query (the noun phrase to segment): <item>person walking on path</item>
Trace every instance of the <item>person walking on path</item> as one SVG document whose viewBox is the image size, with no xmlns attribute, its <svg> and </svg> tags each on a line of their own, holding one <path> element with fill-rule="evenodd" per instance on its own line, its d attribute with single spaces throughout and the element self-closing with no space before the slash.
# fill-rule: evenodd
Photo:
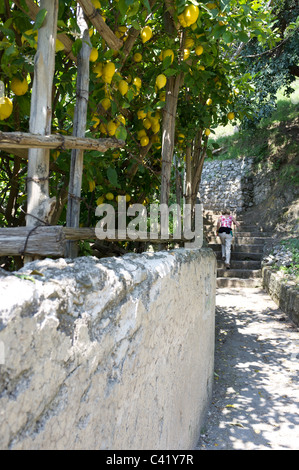
<svg viewBox="0 0 299 470">
<path fill-rule="evenodd" d="M 233 237 L 232 232 L 232 224 L 238 227 L 240 225 L 230 213 L 229 209 L 223 209 L 222 214 L 217 221 L 216 236 L 218 235 L 221 239 L 222 259 L 225 263 L 226 269 L 230 269 L 231 245 Z"/>
</svg>

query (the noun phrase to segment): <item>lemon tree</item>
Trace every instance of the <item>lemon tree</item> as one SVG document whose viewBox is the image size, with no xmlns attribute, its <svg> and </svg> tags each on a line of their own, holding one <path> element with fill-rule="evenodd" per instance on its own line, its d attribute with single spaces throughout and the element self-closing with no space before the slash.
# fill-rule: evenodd
<svg viewBox="0 0 299 470">
<path fill-rule="evenodd" d="M 174 152 L 181 169 L 186 163 L 184 158 L 187 145 L 200 150 L 201 157 L 209 151 L 208 138 L 217 125 L 227 123 L 231 116 L 239 119 L 250 112 L 250 106 L 241 101 L 245 94 L 251 93 L 251 77 L 242 66 L 240 55 L 243 46 L 256 39 L 265 43 L 272 38 L 271 15 L 265 12 L 261 2 L 245 0 L 241 2 L 221 0 L 214 3 L 179 0 L 167 2 L 160 0 L 103 0 L 93 3 L 113 35 L 122 41 L 120 49 L 113 49 L 90 22 L 89 31 L 91 44 L 89 98 L 86 136 L 98 138 L 117 138 L 126 141 L 125 147 L 119 151 L 85 152 L 82 197 L 86 204 L 82 205 L 81 224 L 88 225 L 96 223 L 91 208 L 107 194 L 113 194 L 112 204 L 116 204 L 118 195 L 126 195 L 130 202 L 156 201 L 162 186 L 169 183 L 169 169 L 172 165 Z M 30 99 L 38 32 L 47 13 L 40 10 L 34 19 L 23 7 L 21 2 L 9 1 L 0 6 L 1 23 L 0 32 L 0 79 L 5 83 L 6 104 L 0 114 L 0 124 L 3 129 L 29 131 Z M 77 56 L 82 44 L 76 19 L 77 1 L 60 0 L 58 16 L 58 41 L 56 50 L 52 113 L 52 132 L 72 135 L 76 97 Z M 69 169 L 69 155 L 62 148 L 60 153 L 51 152 L 51 190 L 61 202 L 57 217 L 64 217 Z M 20 198 L 11 197 L 11 201 L 18 201 L 14 213 L 21 215 L 18 211 L 25 198 L 25 186 L 22 182 L 18 189 Z M 26 172 L 26 161 L 15 155 L 16 171 Z M 63 42 L 64 34 L 68 40 Z"/>
</svg>

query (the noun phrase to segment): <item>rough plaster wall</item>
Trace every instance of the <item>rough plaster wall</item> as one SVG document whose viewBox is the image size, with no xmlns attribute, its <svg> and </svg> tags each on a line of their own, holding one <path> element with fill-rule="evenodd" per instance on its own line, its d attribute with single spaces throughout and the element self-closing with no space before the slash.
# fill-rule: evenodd
<svg viewBox="0 0 299 470">
<path fill-rule="evenodd" d="M 44 260 L 31 263 L 16 274 L 29 274 L 34 281 L 20 278 L 15 275 L 0 275 L 0 342 L 5 353 L 0 370 L 0 449 L 191 449 L 196 443 L 212 387 L 214 348 L 214 326 L 216 263 L 214 255 L 210 249 L 192 250 L 179 249 L 172 252 L 149 253 L 101 260 L 89 257 L 73 260 Z"/>
</svg>

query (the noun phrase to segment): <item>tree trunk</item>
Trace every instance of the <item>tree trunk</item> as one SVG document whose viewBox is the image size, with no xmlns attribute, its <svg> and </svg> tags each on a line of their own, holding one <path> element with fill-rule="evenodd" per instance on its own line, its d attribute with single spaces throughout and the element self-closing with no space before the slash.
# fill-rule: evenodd
<svg viewBox="0 0 299 470">
<path fill-rule="evenodd" d="M 74 118 L 73 135 L 79 137 L 84 137 L 86 129 L 87 110 L 89 90 L 89 60 L 91 48 L 88 26 L 84 18 L 84 14 L 82 9 L 79 5 L 77 8 L 77 21 L 81 31 L 82 41 L 82 47 L 78 56 L 77 85 L 77 99 L 75 109 Z M 84 151 L 75 149 L 72 150 L 71 159 L 69 190 L 67 213 L 66 223 L 67 227 L 79 227 L 80 206 L 80 202 L 83 168 L 83 159 Z M 72 258 L 76 257 L 78 253 L 78 245 L 74 242 L 68 242 L 66 246 L 66 251 L 65 255 Z"/>
<path fill-rule="evenodd" d="M 181 81 L 181 73 L 177 77 L 170 77 L 167 79 L 166 90 L 166 95 L 165 106 L 163 110 L 162 139 L 162 166 L 161 187 L 160 204 L 168 204 L 169 199 L 170 187 L 171 168 L 173 156 L 175 131 L 175 122 L 177 107 L 179 89 Z"/>
<path fill-rule="evenodd" d="M 40 8 L 47 10 L 47 14 L 43 24 L 39 30 L 37 52 L 35 57 L 34 78 L 32 92 L 29 130 L 33 134 L 47 135 L 51 133 L 52 97 L 52 86 L 55 64 L 55 50 L 58 8 L 58 0 L 41 0 Z M 49 222 L 51 214 L 55 205 L 55 198 L 49 199 L 49 149 L 30 149 L 28 153 L 28 198 L 26 224 L 28 226 L 35 226 L 43 222 Z"/>
</svg>

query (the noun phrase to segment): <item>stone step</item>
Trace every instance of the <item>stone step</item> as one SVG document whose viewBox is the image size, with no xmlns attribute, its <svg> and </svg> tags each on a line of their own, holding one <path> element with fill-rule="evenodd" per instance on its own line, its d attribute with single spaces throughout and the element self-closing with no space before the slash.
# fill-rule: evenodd
<svg viewBox="0 0 299 470">
<path fill-rule="evenodd" d="M 263 254 L 261 253 L 241 252 L 235 252 L 235 251 L 231 253 L 231 260 L 239 261 L 243 260 L 250 261 L 257 261 L 262 259 Z M 217 261 L 218 260 L 221 260 L 221 251 L 214 251 L 216 256 Z"/>
<path fill-rule="evenodd" d="M 266 231 L 261 231 L 260 229 L 246 230 L 240 230 L 242 229 L 234 230 L 233 228 L 233 232 L 234 236 L 250 237 L 254 237 L 271 238 L 272 236 L 272 232 Z M 210 226 L 212 227 L 204 226 L 204 233 L 208 236 L 215 236 L 216 230 L 216 226 Z"/>
<path fill-rule="evenodd" d="M 261 278 L 261 269 L 255 269 L 257 270 L 249 269 L 232 269 L 234 268 L 229 269 L 223 268 L 219 268 L 221 269 L 217 269 L 217 277 L 223 277 L 228 278 L 226 277 L 233 278 L 246 279 L 253 278 L 251 279 Z"/>
<path fill-rule="evenodd" d="M 255 270 L 261 268 L 261 261 L 257 260 L 258 261 L 250 260 L 237 260 L 231 259 L 230 266 L 231 264 L 231 269 L 251 269 Z M 221 268 L 225 269 L 225 262 L 220 259 L 221 260 L 217 260 L 217 268 L 221 269 Z"/>
<path fill-rule="evenodd" d="M 237 235 L 238 236 L 234 236 L 233 241 L 234 242 L 241 245 L 249 244 L 250 245 L 256 245 L 256 244 L 260 245 L 264 244 L 267 239 L 265 237 L 245 236 L 244 237 Z M 220 241 L 219 237 L 213 236 L 209 236 L 208 239 L 209 243 L 214 244 L 219 243 L 220 245 Z"/>
<path fill-rule="evenodd" d="M 217 278 L 216 283 L 217 288 L 232 287 L 245 287 L 249 288 L 258 287 L 262 287 L 262 280 L 258 278 L 254 279 L 251 278 L 247 279 L 231 278 L 227 278 L 221 277 L 223 278 Z"/>
<path fill-rule="evenodd" d="M 235 252 L 242 253 L 240 252 L 255 253 L 263 253 L 263 245 L 251 244 L 241 245 L 236 243 L 232 243 L 231 249 L 231 253 Z M 208 247 L 212 248 L 215 252 L 221 251 L 221 244 L 219 243 L 209 243 Z"/>
</svg>

